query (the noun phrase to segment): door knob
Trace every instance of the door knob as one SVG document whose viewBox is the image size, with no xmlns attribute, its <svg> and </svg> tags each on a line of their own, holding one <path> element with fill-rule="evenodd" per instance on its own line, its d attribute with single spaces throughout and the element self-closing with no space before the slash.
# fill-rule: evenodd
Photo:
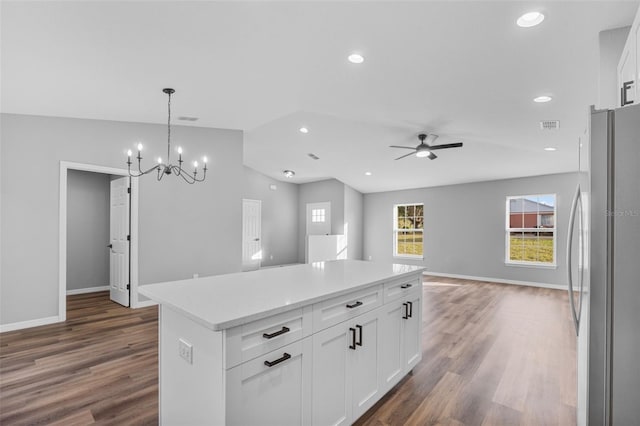
<svg viewBox="0 0 640 426">
<path fill-rule="evenodd" d="M 258 241 L 261 239 L 259 238 L 255 238 L 254 241 Z"/>
<path fill-rule="evenodd" d="M 113 245 L 112 244 L 108 244 L 107 248 L 108 247 L 109 248 L 113 248 Z"/>
</svg>

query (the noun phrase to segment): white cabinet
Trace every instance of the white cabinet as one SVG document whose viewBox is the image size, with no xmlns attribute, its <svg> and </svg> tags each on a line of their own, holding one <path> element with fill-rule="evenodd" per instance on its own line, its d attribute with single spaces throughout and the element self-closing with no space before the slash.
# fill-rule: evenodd
<svg viewBox="0 0 640 426">
<path fill-rule="evenodd" d="M 386 341 L 381 345 L 380 364 L 380 372 L 382 383 L 382 393 L 390 389 L 421 360 L 422 355 L 421 346 L 421 333 L 422 311 L 421 295 L 419 291 L 413 291 L 402 298 L 387 304 L 381 310 L 381 333 Z"/>
<path fill-rule="evenodd" d="M 633 104 L 640 102 L 640 88 L 638 88 L 638 81 L 640 77 L 640 9 L 639 9 L 631 28 L 620 59 L 617 70 L 618 74 L 619 106 L 623 106 Z"/>
<path fill-rule="evenodd" d="M 328 263 L 322 272 L 337 268 L 335 275 L 319 276 L 316 269 L 306 270 L 305 274 L 294 274 L 301 268 L 263 273 L 272 280 L 276 276 L 281 278 L 280 291 L 292 292 L 310 282 L 296 297 L 291 296 L 263 311 L 252 307 L 255 313 L 248 317 L 235 313 L 237 309 L 246 310 L 240 299 L 230 308 L 228 298 L 240 292 L 232 286 L 225 290 L 218 280 L 198 281 L 181 288 L 181 282 L 155 285 L 151 295 L 162 302 L 160 309 L 159 393 L 161 425 L 350 425 L 369 409 L 421 359 L 421 270 L 405 265 L 395 265 L 392 272 L 372 262 L 343 263 Z M 239 281 L 253 282 L 260 272 L 252 272 L 234 277 Z M 252 301 L 258 305 L 275 292 L 271 289 Z M 203 302 L 191 310 L 184 309 L 184 300 Z M 165 290 L 176 300 L 168 304 Z M 231 312 L 221 316 L 217 312 L 225 309 Z M 211 300 L 220 301 L 220 305 L 209 305 Z M 353 284 L 347 286 L 336 284 L 345 281 Z"/>
<path fill-rule="evenodd" d="M 312 425 L 343 425 L 350 424 L 364 413 L 382 396 L 379 364 L 381 344 L 379 310 L 374 310 L 315 334 L 313 338 Z"/>
<path fill-rule="evenodd" d="M 350 353 L 347 349 L 350 344 L 349 324 L 342 323 L 314 334 L 312 338 L 313 342 L 312 405 L 312 425 L 350 425 L 351 411 L 349 381 L 346 380 L 350 369 Z"/>
<path fill-rule="evenodd" d="M 226 424 L 243 426 L 250 425 L 280 426 L 310 424 L 310 411 L 311 346 L 311 337 L 301 340 L 227 370 L 227 419 Z"/>
</svg>

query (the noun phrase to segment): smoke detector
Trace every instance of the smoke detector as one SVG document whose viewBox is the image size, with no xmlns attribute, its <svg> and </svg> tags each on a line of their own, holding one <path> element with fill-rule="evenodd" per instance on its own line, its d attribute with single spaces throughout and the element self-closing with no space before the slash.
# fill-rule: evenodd
<svg viewBox="0 0 640 426">
<path fill-rule="evenodd" d="M 544 120 L 540 121 L 540 128 L 543 130 L 558 130 L 560 126 L 560 121 L 558 120 Z"/>
</svg>

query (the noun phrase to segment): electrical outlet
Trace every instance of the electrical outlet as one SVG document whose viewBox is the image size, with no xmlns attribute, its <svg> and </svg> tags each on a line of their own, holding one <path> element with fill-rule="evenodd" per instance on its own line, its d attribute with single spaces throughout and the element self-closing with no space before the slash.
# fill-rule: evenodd
<svg viewBox="0 0 640 426">
<path fill-rule="evenodd" d="M 193 360 L 193 348 L 191 344 L 181 338 L 180 338 L 178 343 L 179 355 L 184 359 L 190 364 L 192 364 Z"/>
<path fill-rule="evenodd" d="M 199 278 L 199 274 L 198 273 L 194 273 L 193 276 L 194 280 L 195 279 Z"/>
<path fill-rule="evenodd" d="M 372 260 L 372 256 L 370 254 L 368 257 L 368 260 L 372 261 L 370 260 Z"/>
</svg>

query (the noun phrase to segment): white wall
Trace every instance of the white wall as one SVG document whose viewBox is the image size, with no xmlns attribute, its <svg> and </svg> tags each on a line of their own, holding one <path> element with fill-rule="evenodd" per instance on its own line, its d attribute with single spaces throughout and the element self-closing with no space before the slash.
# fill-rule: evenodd
<svg viewBox="0 0 640 426">
<path fill-rule="evenodd" d="M 101 287 L 109 285 L 109 250 L 107 246 L 109 242 L 110 201 L 110 176 L 105 174 L 74 170 L 68 170 L 67 211 L 67 290 L 74 290 L 95 287 Z"/>
<path fill-rule="evenodd" d="M 558 285 L 566 285 L 566 266 L 565 257 L 567 229 L 572 198 L 578 181 L 577 172 L 524 178 L 369 194 L 364 194 L 364 259 L 401 263 L 425 265 L 431 272 Z M 509 266 L 505 265 L 505 196 L 516 195 L 543 194 L 557 193 L 557 269 Z M 393 204 L 414 203 L 424 203 L 425 218 L 424 237 L 424 261 L 393 258 Z"/>
<path fill-rule="evenodd" d="M 262 266 L 269 266 L 298 263 L 298 185 L 279 181 L 268 177 L 248 167 L 244 167 L 244 175 L 243 198 L 261 200 L 262 226 L 262 245 L 263 255 Z M 276 185 L 277 190 L 270 190 L 269 185 Z"/>
<path fill-rule="evenodd" d="M 145 153 L 166 156 L 166 125 L 1 114 L 1 234 L 0 325 L 49 317 L 58 316 L 58 257 L 59 161 L 67 161 L 125 168 L 126 150 L 141 139 L 145 145 Z M 191 277 L 196 271 L 200 276 L 241 271 L 241 208 L 243 173 L 242 158 L 242 132 L 238 131 L 181 126 L 173 126 L 172 138 L 181 142 L 187 159 L 193 154 L 207 154 L 212 162 L 206 183 L 189 185 L 170 175 L 158 183 L 153 176 L 140 177 L 139 234 L 139 284 Z"/>
</svg>

